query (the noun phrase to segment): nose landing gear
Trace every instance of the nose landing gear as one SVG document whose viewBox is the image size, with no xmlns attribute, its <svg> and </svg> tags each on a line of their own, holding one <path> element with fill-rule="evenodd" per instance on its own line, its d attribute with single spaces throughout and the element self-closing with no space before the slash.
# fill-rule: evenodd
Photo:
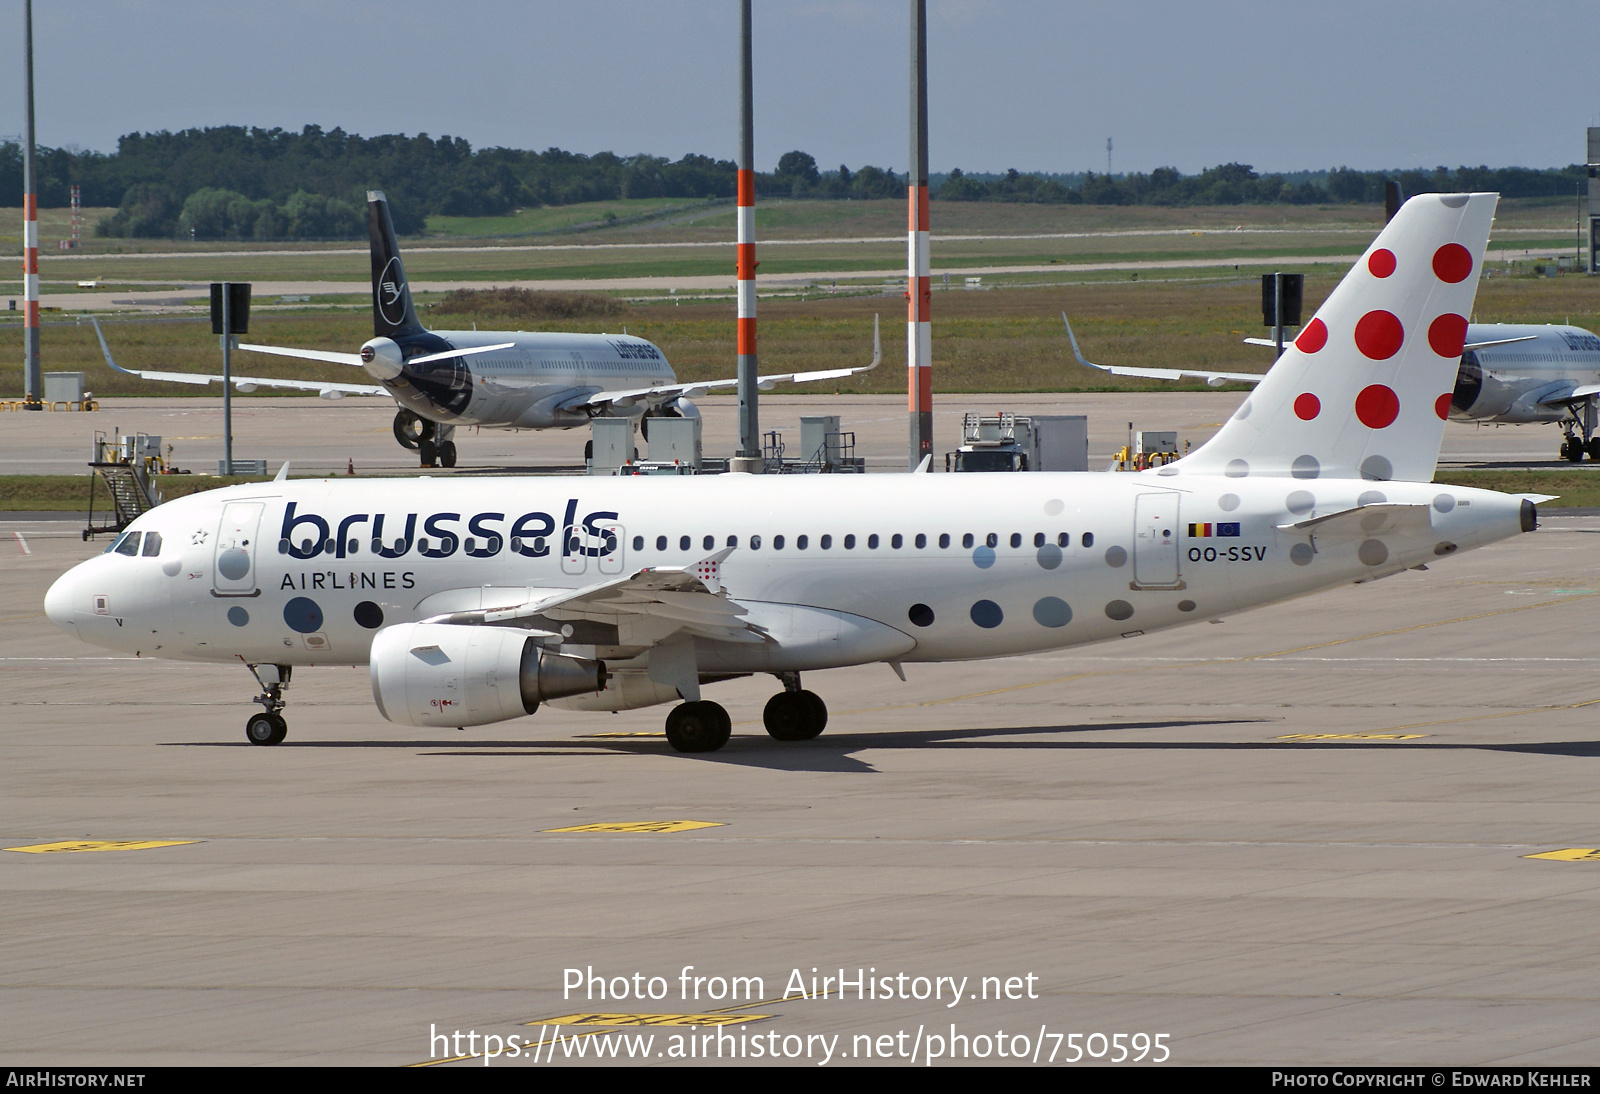
<svg viewBox="0 0 1600 1094">
<path fill-rule="evenodd" d="M 789 742 L 813 739 L 822 733 L 827 724 L 828 712 L 824 701 L 814 693 L 801 688 L 799 673 L 784 673 L 778 675 L 786 690 L 773 696 L 767 703 L 763 713 L 764 724 L 770 736 L 777 740 Z"/>
<path fill-rule="evenodd" d="M 248 664 L 247 667 L 262 688 L 262 693 L 253 700 L 263 706 L 264 711 L 248 718 L 246 728 L 247 739 L 254 745 L 277 745 L 285 739 L 287 732 L 287 722 L 279 712 L 286 706 L 281 694 L 290 682 L 293 666 Z"/>
<path fill-rule="evenodd" d="M 705 752 L 718 750 L 726 744 L 731 735 L 731 718 L 720 704 L 710 701 L 684 702 L 670 712 L 666 721 L 666 736 L 674 749 L 681 752 Z"/>
</svg>

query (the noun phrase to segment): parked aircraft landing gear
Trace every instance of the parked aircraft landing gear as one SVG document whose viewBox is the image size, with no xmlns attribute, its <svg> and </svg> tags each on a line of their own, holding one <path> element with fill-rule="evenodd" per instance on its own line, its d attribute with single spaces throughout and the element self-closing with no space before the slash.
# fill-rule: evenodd
<svg viewBox="0 0 1600 1094">
<path fill-rule="evenodd" d="M 824 701 L 813 692 L 801 689 L 798 673 L 780 674 L 786 690 L 775 695 L 768 701 L 763 713 L 764 724 L 770 736 L 777 740 L 789 742 L 813 739 L 822 733 L 828 721 L 828 712 Z"/>
<path fill-rule="evenodd" d="M 668 714 L 665 728 L 667 739 L 674 749 L 681 752 L 704 752 L 715 751 L 723 747 L 731 737 L 731 718 L 720 704 L 711 701 L 683 702 Z"/>
<path fill-rule="evenodd" d="M 250 743 L 257 745 L 277 745 L 286 738 L 288 724 L 279 712 L 286 705 L 281 694 L 289 684 L 293 667 L 286 665 L 246 665 L 262 688 L 262 694 L 253 699 L 264 707 L 264 712 L 252 716 L 247 720 L 246 735 Z"/>
</svg>

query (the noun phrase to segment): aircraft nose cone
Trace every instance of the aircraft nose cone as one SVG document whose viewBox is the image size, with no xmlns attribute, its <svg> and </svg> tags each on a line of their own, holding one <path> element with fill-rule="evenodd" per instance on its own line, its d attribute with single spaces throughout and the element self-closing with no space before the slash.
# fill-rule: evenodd
<svg viewBox="0 0 1600 1094">
<path fill-rule="evenodd" d="M 47 592 L 44 601 L 45 612 L 49 619 L 58 626 L 75 634 L 75 624 L 73 616 L 74 593 L 77 580 L 76 571 L 70 571 L 54 582 Z"/>
</svg>

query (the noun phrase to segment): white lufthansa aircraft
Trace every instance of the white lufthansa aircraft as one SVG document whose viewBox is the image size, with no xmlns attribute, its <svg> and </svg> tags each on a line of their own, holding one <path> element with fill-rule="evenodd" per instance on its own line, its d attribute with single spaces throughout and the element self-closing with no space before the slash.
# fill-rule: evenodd
<svg viewBox="0 0 1600 1094">
<path fill-rule="evenodd" d="M 241 343 L 239 349 L 362 368 L 375 383 L 307 381 L 232 375 L 236 389 L 247 392 L 262 388 L 314 391 L 329 399 L 352 395 L 392 396 L 400 405 L 393 425 L 397 441 L 419 452 L 423 466 L 456 465 L 455 427 L 464 425 L 516 429 L 570 428 L 585 425 L 595 416 L 699 416 L 692 399 L 713 389 L 737 387 L 737 378 L 681 384 L 662 351 L 648 340 L 623 334 L 581 334 L 510 331 L 427 331 L 414 308 L 384 193 L 368 192 L 374 335 L 356 354 Z M 759 388 L 769 390 L 778 383 L 837 379 L 874 369 L 882 358 L 875 325 L 873 359 L 865 366 L 759 377 Z M 102 334 L 99 341 L 110 369 L 149 380 L 207 385 L 224 381 L 221 375 L 128 369 L 117 365 Z"/>
<path fill-rule="evenodd" d="M 1600 459 L 1600 337 L 1582 328 L 1564 325 L 1472 324 L 1467 327 L 1449 409 L 1449 417 L 1457 421 L 1499 424 L 1560 423 L 1564 435 L 1558 450 L 1559 457 L 1577 463 L 1587 454 L 1592 461 Z M 1084 366 L 1119 375 L 1171 380 L 1202 379 L 1215 388 L 1231 383 L 1257 384 L 1267 375 L 1197 369 L 1174 369 L 1094 364 L 1084 358 L 1064 313 L 1063 319 L 1075 357 Z M 1245 338 L 1247 344 L 1275 348 L 1271 339 Z"/>
<path fill-rule="evenodd" d="M 800 673 L 850 665 L 977 659 L 1049 650 L 1154 631 L 1354 582 L 1373 581 L 1535 528 L 1537 497 L 1431 484 L 1496 195 L 1414 197 L 1372 245 L 1395 256 L 1393 275 L 1379 279 L 1362 263 L 1347 275 L 1300 338 L 1213 439 L 1183 459 L 1152 472 L 983 475 L 751 476 L 280 481 L 221 489 L 167 503 L 142 516 L 102 554 L 62 575 L 44 600 L 50 619 L 90 643 L 147 656 L 249 665 L 263 687 L 246 736 L 264 745 L 283 740 L 282 691 L 295 667 L 368 664 L 378 712 L 403 726 L 462 727 L 527 716 L 541 704 L 608 711 L 680 701 L 666 718 L 667 738 L 680 751 L 716 750 L 730 738 L 730 715 L 702 689 L 733 676 L 773 674 L 785 685 L 765 707 L 765 727 L 779 741 L 814 738 L 828 718 L 823 700 L 801 687 Z"/>
</svg>

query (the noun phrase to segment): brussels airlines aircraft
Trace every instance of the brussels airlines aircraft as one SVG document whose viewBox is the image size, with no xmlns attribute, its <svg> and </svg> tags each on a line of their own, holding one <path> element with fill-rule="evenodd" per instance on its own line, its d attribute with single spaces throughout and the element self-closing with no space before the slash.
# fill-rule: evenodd
<svg viewBox="0 0 1600 1094">
<path fill-rule="evenodd" d="M 663 353 L 648 340 L 627 335 L 425 330 L 415 313 L 384 193 L 368 192 L 374 335 L 356 354 L 245 344 L 239 349 L 361 367 L 377 384 L 300 381 L 233 375 L 235 387 L 246 392 L 262 387 L 316 391 L 328 399 L 354 395 L 392 395 L 401 406 L 394 421 L 394 436 L 404 447 L 419 450 L 422 466 L 455 466 L 454 428 L 461 425 L 519 429 L 568 428 L 585 425 L 595 416 L 699 417 L 691 398 L 715 388 L 735 388 L 738 379 L 678 383 Z M 875 368 L 881 359 L 875 330 L 873 360 L 866 366 L 759 377 L 759 387 L 766 391 L 780 381 L 806 382 L 842 378 Z M 99 341 L 109 368 L 145 379 L 196 384 L 223 382 L 220 375 L 125 369 L 116 364 L 102 334 Z"/>
<path fill-rule="evenodd" d="M 1183 459 L 1151 472 L 976 475 L 751 476 L 280 481 L 226 488 L 169 502 L 143 515 L 100 556 L 77 565 L 49 589 L 44 608 L 55 623 L 102 647 L 182 660 L 244 662 L 263 686 L 246 736 L 261 745 L 284 739 L 283 690 L 296 666 L 368 664 L 378 712 L 399 725 L 438 727 L 481 725 L 532 714 L 542 702 L 583 710 L 616 710 L 684 700 L 666 718 L 667 739 L 680 751 L 716 750 L 730 738 L 730 715 L 701 689 L 734 676 L 772 673 L 784 686 L 765 706 L 765 726 L 777 740 L 811 739 L 824 729 L 828 711 L 799 675 L 837 666 L 992 658 L 1136 635 L 1353 582 L 1373 581 L 1535 528 L 1535 497 L 1431 484 L 1496 195 L 1416 196 L 1372 244 L 1395 264 L 1383 278 L 1365 260 L 1347 275 L 1296 342 L 1213 439 Z"/>
</svg>

